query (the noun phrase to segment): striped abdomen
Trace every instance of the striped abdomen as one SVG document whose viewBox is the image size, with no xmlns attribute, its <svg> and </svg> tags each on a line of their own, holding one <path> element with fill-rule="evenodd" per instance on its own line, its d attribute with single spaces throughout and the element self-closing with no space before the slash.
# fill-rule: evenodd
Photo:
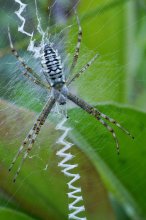
<svg viewBox="0 0 146 220">
<path fill-rule="evenodd" d="M 43 69 L 46 79 L 50 84 L 53 88 L 56 84 L 64 84 L 65 82 L 65 77 L 62 70 L 61 58 L 60 57 L 58 54 L 58 52 L 53 49 L 50 45 L 45 45 L 42 56 L 42 62 Z"/>
</svg>

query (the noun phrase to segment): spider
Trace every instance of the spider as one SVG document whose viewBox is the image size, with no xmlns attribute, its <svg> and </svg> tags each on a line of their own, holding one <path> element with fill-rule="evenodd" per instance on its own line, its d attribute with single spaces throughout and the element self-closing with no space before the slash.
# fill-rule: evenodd
<svg viewBox="0 0 146 220">
<path fill-rule="evenodd" d="M 97 109 L 86 102 L 82 99 L 74 95 L 69 91 L 69 87 L 73 81 L 74 81 L 78 78 L 86 71 L 99 55 L 97 54 L 87 63 L 82 67 L 80 71 L 73 75 L 72 79 L 66 79 L 63 69 L 60 55 L 59 55 L 57 50 L 55 50 L 50 42 L 43 44 L 41 50 L 42 50 L 41 55 L 41 61 L 43 73 L 45 77 L 46 81 L 42 80 L 38 74 L 34 70 L 28 66 L 25 62 L 19 55 L 17 51 L 14 47 L 11 38 L 10 32 L 8 32 L 11 50 L 13 54 L 23 67 L 25 70 L 22 74 L 35 84 L 45 89 L 49 92 L 51 91 L 51 95 L 42 110 L 28 134 L 22 143 L 9 168 L 10 172 L 19 155 L 23 152 L 23 156 L 20 164 L 14 177 L 13 181 L 15 182 L 17 177 L 19 174 L 23 164 L 32 149 L 33 146 L 40 131 L 53 107 L 56 102 L 62 105 L 66 104 L 67 99 L 71 101 L 92 116 L 102 124 L 112 135 L 115 141 L 116 145 L 117 152 L 119 155 L 119 143 L 113 128 L 108 125 L 105 120 L 115 125 L 121 129 L 125 133 L 133 138 L 129 132 L 124 128 L 114 119 L 104 114 Z M 72 62 L 69 73 L 72 73 L 77 63 L 79 55 L 80 47 L 82 39 L 82 29 L 80 23 L 79 16 L 75 12 L 78 28 L 78 38 Z"/>
</svg>

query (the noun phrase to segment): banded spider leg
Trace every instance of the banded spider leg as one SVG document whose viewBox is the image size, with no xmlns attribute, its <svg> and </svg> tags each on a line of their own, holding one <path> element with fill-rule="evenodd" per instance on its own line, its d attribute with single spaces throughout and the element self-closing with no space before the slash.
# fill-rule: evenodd
<svg viewBox="0 0 146 220">
<path fill-rule="evenodd" d="M 82 28 L 81 27 L 79 18 L 77 14 L 76 10 L 73 11 L 75 12 L 78 26 L 78 38 L 77 43 L 74 54 L 73 59 L 70 70 L 70 72 L 71 74 L 76 65 L 78 60 L 80 48 L 81 43 L 82 39 Z"/>
<path fill-rule="evenodd" d="M 96 118 L 109 132 L 111 132 L 114 139 L 116 143 L 117 152 L 119 155 L 119 145 L 118 140 L 116 136 L 116 134 L 113 128 L 110 127 L 103 119 L 107 120 L 108 121 L 113 124 L 114 124 L 118 127 L 125 133 L 133 139 L 135 138 L 129 133 L 131 132 L 128 131 L 118 123 L 115 119 L 111 118 L 98 110 L 83 100 L 76 96 L 70 93 L 68 93 L 67 98 L 73 102 L 78 106 L 84 110 L 89 114 Z M 99 55 L 97 53 L 88 63 L 84 65 L 78 73 L 74 74 L 72 78 L 71 79 L 67 81 L 67 86 L 71 85 L 72 83 L 73 82 L 83 74 L 92 64 Z"/>
<path fill-rule="evenodd" d="M 11 170 L 17 159 L 20 154 L 24 151 L 21 162 L 17 170 L 16 174 L 14 178 L 14 183 L 17 177 L 24 162 L 32 148 L 43 124 L 44 124 L 55 102 L 60 100 L 60 105 L 62 98 L 62 103 L 66 104 L 66 98 L 71 101 L 98 120 L 112 135 L 116 143 L 117 152 L 119 153 L 119 144 L 114 129 L 109 126 L 105 121 L 106 120 L 111 123 L 114 124 L 121 129 L 125 133 L 133 138 L 129 132 L 124 128 L 115 120 L 104 114 L 83 100 L 72 94 L 68 90 L 66 86 L 71 85 L 73 81 L 80 77 L 91 65 L 99 55 L 97 53 L 88 63 L 83 66 L 79 72 L 75 74 L 72 78 L 67 80 L 67 82 L 62 79 L 64 79 L 61 64 L 60 58 L 55 51 L 50 45 L 45 47 L 43 62 L 46 64 L 47 69 L 47 73 L 51 80 L 51 86 L 49 82 L 46 83 L 42 81 L 38 74 L 35 73 L 31 68 L 27 66 L 22 58 L 18 54 L 12 43 L 10 32 L 8 32 L 11 49 L 13 54 L 19 61 L 26 71 L 22 74 L 25 76 L 36 84 L 40 86 L 48 91 L 48 90 L 53 88 L 56 92 L 57 96 L 53 95 L 44 107 L 38 118 L 30 131 L 20 147 L 16 155 L 13 160 L 9 170 Z M 80 46 L 82 38 L 82 30 L 79 19 L 75 10 L 78 26 L 78 39 L 73 59 L 70 70 L 70 73 L 72 73 L 77 63 L 79 54 Z M 60 99 L 58 99 L 60 94 L 63 97 Z M 55 73 L 54 67 L 57 69 Z M 45 70 L 44 73 L 45 75 Z"/>
<path fill-rule="evenodd" d="M 89 114 L 93 116 L 95 118 L 110 132 L 111 132 L 114 139 L 116 143 L 117 152 L 119 155 L 119 145 L 118 140 L 116 136 L 116 134 L 113 128 L 110 127 L 103 119 L 107 120 L 108 121 L 113 124 L 114 124 L 118 127 L 125 133 L 129 136 L 134 139 L 134 138 L 130 133 L 129 131 L 128 131 L 119 124 L 116 120 L 109 117 L 102 113 L 94 107 L 89 104 L 82 99 L 81 99 L 78 97 L 74 95 L 69 92 L 67 96 L 67 98 L 77 105 L 78 106 L 84 110 Z"/>
<path fill-rule="evenodd" d="M 38 74 L 34 72 L 34 70 L 27 65 L 24 61 L 22 57 L 20 57 L 20 56 L 15 48 L 14 49 L 13 43 L 11 37 L 10 31 L 8 27 L 8 36 L 10 44 L 11 50 L 12 53 L 24 68 L 25 70 L 22 74 L 31 81 L 38 85 L 39 85 L 44 88 L 49 89 L 50 89 L 50 87 L 48 83 L 46 83 L 43 81 L 42 80 Z"/>
<path fill-rule="evenodd" d="M 113 128 L 110 127 L 103 119 L 104 119 L 115 125 L 121 129 L 126 134 L 134 139 L 134 137 L 114 119 L 113 119 L 106 115 L 101 112 L 83 100 L 76 96 L 70 93 L 68 93 L 67 98 L 78 106 L 84 110 L 89 114 L 96 118 L 109 132 L 111 132 L 114 139 L 116 143 L 117 152 L 119 155 L 119 145 L 118 140 L 116 136 L 116 134 Z M 75 66 L 78 59 L 80 47 L 81 42 L 82 38 L 82 30 L 79 19 L 75 10 L 77 21 L 79 29 L 78 36 L 78 40 L 74 56 L 73 61 L 71 67 L 71 72 L 72 72 Z M 92 64 L 99 56 L 99 54 L 95 54 L 95 56 L 88 62 L 84 65 L 78 73 L 74 74 L 72 78 L 67 80 L 67 86 L 71 85 L 73 81 L 74 81 L 82 75 Z"/>
<path fill-rule="evenodd" d="M 19 149 L 10 166 L 9 170 L 10 172 L 17 159 L 20 154 L 21 154 L 25 147 L 26 147 L 26 151 L 25 149 L 22 160 L 19 167 L 18 168 L 15 176 L 13 181 L 15 182 L 18 175 L 24 162 L 32 148 L 39 133 L 41 128 L 45 122 L 50 112 L 56 101 L 52 96 L 46 104 L 39 116 L 34 124 L 32 128 L 23 142 Z"/>
<path fill-rule="evenodd" d="M 70 76 L 71 74 L 73 71 L 77 63 L 79 55 L 81 42 L 82 41 L 82 37 L 83 33 L 82 34 L 82 29 L 79 18 L 77 14 L 76 10 L 74 10 L 76 16 L 78 27 L 78 37 L 76 46 L 74 54 L 73 59 L 70 70 Z M 99 58 L 99 54 L 95 54 L 95 55 L 89 62 L 84 65 L 78 73 L 74 75 L 72 79 L 70 79 L 70 77 L 67 80 L 67 86 L 68 86 L 77 78 L 88 69 L 88 66 L 89 68 L 98 56 Z"/>
<path fill-rule="evenodd" d="M 73 76 L 70 80 L 67 80 L 67 86 L 69 86 L 74 80 L 75 82 L 75 79 L 80 77 L 80 75 L 82 75 L 92 64 L 96 59 L 97 58 L 99 57 L 99 54 L 95 54 L 95 56 L 86 64 L 82 67 L 80 71 Z"/>
</svg>

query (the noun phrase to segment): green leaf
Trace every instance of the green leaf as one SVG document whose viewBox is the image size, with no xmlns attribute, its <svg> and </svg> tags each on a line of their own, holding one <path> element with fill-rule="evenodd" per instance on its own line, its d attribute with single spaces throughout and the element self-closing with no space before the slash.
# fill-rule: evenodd
<svg viewBox="0 0 146 220">
<path fill-rule="evenodd" d="M 106 100 L 121 102 L 125 102 L 125 83 L 126 79 L 125 56 L 125 38 L 126 34 L 125 23 L 125 18 L 127 11 L 125 5 L 127 4 L 128 0 L 121 1 L 117 0 L 113 1 L 113 0 L 106 1 L 106 0 L 99 1 L 95 0 L 89 3 L 89 1 L 85 0 L 83 4 L 79 4 L 78 10 L 82 28 L 83 32 L 82 42 L 79 57 L 77 68 L 74 72 L 78 72 L 82 66 L 90 60 L 97 52 L 100 56 L 83 75 L 74 83 L 75 89 L 82 97 L 86 97 L 86 100 L 95 103 L 102 101 L 108 101 Z M 76 20 L 74 17 L 74 24 L 75 24 L 71 30 L 70 38 L 73 43 L 72 48 L 68 48 L 73 52 L 76 44 L 77 38 L 77 27 Z"/>
<path fill-rule="evenodd" d="M 97 172 L 99 172 L 105 185 L 110 194 L 115 197 L 116 200 L 121 203 L 125 210 L 132 219 L 141 219 L 146 217 L 145 211 L 146 209 L 146 205 L 145 201 L 146 195 L 145 187 L 146 183 L 145 173 L 146 162 L 145 158 L 146 150 L 145 146 L 146 140 L 146 134 L 145 136 L 146 128 L 145 126 L 146 122 L 146 114 L 142 112 L 125 107 L 118 106 L 114 105 L 102 105 L 97 107 L 103 112 L 112 117 L 116 119 L 135 136 L 135 140 L 132 140 L 116 128 L 115 129 L 117 135 L 120 143 L 121 151 L 120 156 L 117 156 L 114 141 L 110 133 L 103 128 L 93 117 L 89 116 L 81 110 L 77 109 L 71 110 L 70 115 L 70 123 L 73 128 L 71 137 L 76 144 L 86 153 L 96 168 Z"/>
<path fill-rule="evenodd" d="M 113 9 L 114 7 L 118 7 L 120 5 L 124 4 L 130 0 L 122 0 L 124 1 L 120 0 L 116 0 L 114 1 L 110 1 L 109 3 L 105 3 L 102 5 L 101 3 L 101 5 L 86 13 L 82 18 L 84 20 L 85 18 L 85 20 L 95 16 L 98 15 L 100 16 L 101 15 L 109 10 Z"/>
<path fill-rule="evenodd" d="M 50 120 L 42 129 L 30 154 L 31 157 L 26 160 L 23 166 L 15 184 L 13 182 L 13 178 L 21 160 L 21 154 L 10 174 L 8 173 L 8 169 L 13 158 L 22 142 L 33 124 L 36 115 L 28 110 L 23 109 L 1 100 L 0 111 L 1 130 L 0 135 L 0 170 L 1 168 L 0 177 L 0 191 L 3 196 L 0 195 L 0 200 L 1 206 L 5 206 L 24 211 L 37 218 L 42 219 L 54 220 L 67 219 L 68 213 L 68 203 L 67 192 L 68 194 L 67 182 L 69 182 L 69 178 L 65 177 L 61 172 L 61 170 L 58 166 L 58 162 L 62 159 L 56 156 L 56 151 L 61 148 L 56 144 L 56 140 L 63 134 L 55 130 L 55 127 Z M 79 149 L 74 146 L 72 150 L 74 155 L 76 156 L 71 163 L 79 164 L 79 172 L 81 176 L 81 180 L 77 184 L 82 187 L 82 190 L 85 201 L 86 213 L 89 219 L 97 219 L 97 215 L 100 220 L 108 219 L 112 220 L 115 219 L 113 211 L 104 187 L 98 174 L 86 155 L 83 154 Z M 48 164 L 48 169 L 45 171 L 46 164 Z M 61 120 L 58 116 L 58 122 Z"/>
<path fill-rule="evenodd" d="M 9 219 L 14 220 L 33 220 L 33 218 L 29 217 L 29 216 L 17 211 L 9 209 L 10 208 L 1 208 L 0 206 L 0 219 L 5 220 Z"/>
<path fill-rule="evenodd" d="M 134 219 L 138 220 L 145 216 L 145 211 L 146 207 L 145 203 L 146 193 L 144 189 L 146 183 L 145 174 L 145 169 L 146 165 L 145 156 L 146 151 L 145 146 L 146 139 L 145 132 L 146 114 L 126 107 L 108 104 L 99 106 L 99 110 L 116 119 L 135 136 L 135 140 L 132 140 L 116 128 L 114 128 L 119 140 L 121 149 L 121 155 L 117 157 L 114 141 L 110 133 L 92 117 L 88 115 L 80 109 L 72 109 L 68 112 L 69 116 L 69 123 L 73 129 L 71 134 L 72 142 L 77 144 L 77 148 L 73 148 L 80 168 L 79 173 L 84 176 L 83 189 L 85 200 L 89 202 L 89 207 L 96 203 L 96 196 L 101 198 L 95 207 L 97 207 L 93 214 L 92 208 L 88 208 L 87 215 L 92 219 L 96 219 L 97 215 L 101 219 L 107 219 L 108 213 L 112 213 L 111 208 L 109 210 L 105 209 L 105 204 L 100 201 L 106 197 L 104 194 L 100 195 L 101 191 L 101 184 L 99 187 L 100 178 L 97 177 L 99 173 L 107 190 L 114 200 L 121 204 L 128 215 Z M 2 119 L 1 117 L 3 128 L 1 134 L 0 148 L 1 164 L 1 179 L 0 186 L 3 191 L 8 193 L 5 195 L 12 195 L 7 203 L 11 202 L 15 205 L 17 200 L 21 204 L 20 209 L 21 207 L 32 215 L 41 217 L 48 216 L 47 219 L 54 219 L 67 218 L 67 205 L 68 203 L 66 194 L 67 190 L 66 186 L 67 180 L 60 172 L 60 170 L 57 166 L 58 160 L 55 155 L 58 148 L 55 143 L 60 134 L 56 131 L 54 131 L 54 127 L 52 123 L 47 124 L 42 130 L 35 145 L 31 155 L 35 157 L 26 161 L 17 180 L 16 184 L 11 183 L 14 175 L 14 170 L 9 177 L 7 171 L 9 165 L 17 149 L 33 122 L 34 114 L 22 109 L 20 110 L 15 106 L 3 102 L 1 106 Z M 44 171 L 46 163 L 48 163 L 48 170 Z M 42 148 L 37 148 L 39 144 Z M 86 187 L 87 182 L 90 187 Z M 23 131 L 22 128 L 22 121 L 23 123 Z M 92 165 L 88 166 L 89 162 Z M 114 219 L 113 214 L 111 218 Z M 94 186 L 92 189 L 92 183 Z"/>
</svg>

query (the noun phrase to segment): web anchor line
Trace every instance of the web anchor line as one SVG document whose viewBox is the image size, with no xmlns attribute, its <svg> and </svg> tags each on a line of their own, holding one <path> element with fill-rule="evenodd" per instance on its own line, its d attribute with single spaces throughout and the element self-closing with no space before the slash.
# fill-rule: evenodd
<svg viewBox="0 0 146 220">
<path fill-rule="evenodd" d="M 81 188 L 79 187 L 74 186 L 74 183 L 81 178 L 80 177 L 80 176 L 81 175 L 72 173 L 71 170 L 72 170 L 78 166 L 78 164 L 74 164 L 66 163 L 69 161 L 75 156 L 70 153 L 66 151 L 70 150 L 73 145 L 73 144 L 65 140 L 68 134 L 68 132 L 72 129 L 64 126 L 64 125 L 67 120 L 67 118 L 63 118 L 63 120 L 56 126 L 56 130 L 60 130 L 65 132 L 61 135 L 61 136 L 57 141 L 56 143 L 64 146 L 55 154 L 58 156 L 62 158 L 63 158 L 61 162 L 58 163 L 58 166 L 62 168 L 62 172 L 68 177 L 72 179 L 67 183 L 69 191 L 68 196 L 69 200 L 70 199 L 74 201 L 68 204 L 69 211 L 68 218 L 69 219 L 83 220 L 87 220 L 87 218 L 85 217 L 78 217 L 78 216 L 81 212 L 85 211 L 85 209 L 84 205 L 79 205 L 78 203 L 82 201 L 83 201 L 83 197 L 81 195 Z"/>
</svg>

